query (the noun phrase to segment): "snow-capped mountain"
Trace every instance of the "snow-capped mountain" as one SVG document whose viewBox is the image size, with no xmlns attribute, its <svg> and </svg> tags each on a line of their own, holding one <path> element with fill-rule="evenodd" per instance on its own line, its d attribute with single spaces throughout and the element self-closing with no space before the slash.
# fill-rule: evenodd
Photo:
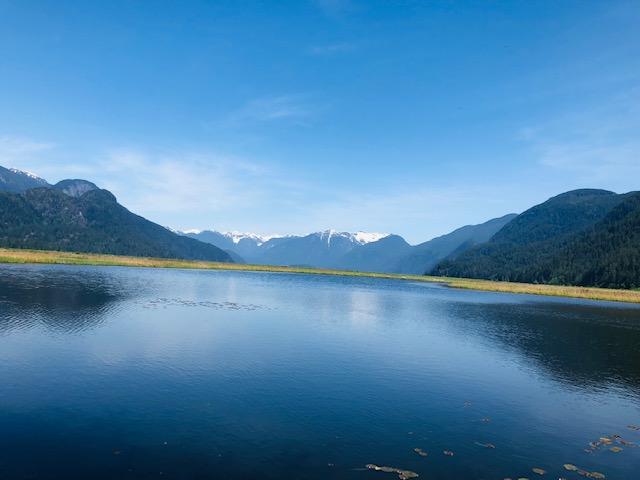
<svg viewBox="0 0 640 480">
<path fill-rule="evenodd" d="M 209 243 L 240 256 L 246 261 L 251 263 L 283 265 L 305 265 L 317 267 L 336 268 L 356 268 L 355 263 L 346 261 L 346 255 L 367 245 L 372 245 L 391 237 L 399 237 L 384 233 L 358 231 L 354 233 L 330 229 L 303 235 L 264 235 L 260 234 L 234 231 L 228 232 L 219 232 L 211 230 L 187 230 L 182 233 L 188 236 Z"/>
<path fill-rule="evenodd" d="M 48 187 L 49 185 L 45 180 L 32 173 L 23 171 L 13 168 L 8 168 L 0 167 L 0 191 L 4 191 L 14 193 L 23 193 L 27 190 L 40 187 Z"/>
<path fill-rule="evenodd" d="M 319 235 L 321 239 L 331 243 L 332 238 L 336 238 L 336 237 L 348 239 L 350 242 L 362 245 L 373 242 L 375 242 L 390 235 L 386 233 L 366 232 L 359 231 L 354 233 L 346 232 L 341 232 L 331 229 L 320 232 L 313 233 L 309 235 Z"/>
<path fill-rule="evenodd" d="M 47 185 L 47 181 L 32 172 L 20 170 L 15 168 L 9 168 L 8 170 L 20 176 L 26 177 L 41 185 Z"/>
<path fill-rule="evenodd" d="M 233 243 L 237 245 L 243 240 L 249 240 L 254 242 L 258 245 L 261 245 L 274 238 L 278 238 L 291 237 L 291 235 L 278 235 L 280 234 L 265 235 L 248 232 L 229 231 L 231 232 L 221 232 L 222 235 L 230 239 Z"/>
</svg>

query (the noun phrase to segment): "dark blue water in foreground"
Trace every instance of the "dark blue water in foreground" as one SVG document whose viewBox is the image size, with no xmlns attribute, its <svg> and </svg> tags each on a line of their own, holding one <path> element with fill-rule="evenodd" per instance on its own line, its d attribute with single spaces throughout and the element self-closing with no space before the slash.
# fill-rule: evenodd
<svg viewBox="0 0 640 480">
<path fill-rule="evenodd" d="M 640 476 L 640 449 L 618 441 L 586 453 L 590 441 L 614 434 L 640 445 L 640 432 L 626 426 L 640 424 L 640 309 L 626 305 L 454 290 L 434 285 L 382 280 L 275 274 L 113 268 L 4 266 L 0 268 L 0 479 L 275 479 L 396 479 L 398 475 L 363 469 L 369 463 L 411 470 L 428 479 L 491 479 L 535 477 L 534 466 L 548 472 L 543 478 L 582 478 L 562 468 L 565 463 L 605 474 L 608 479 L 632 479 Z M 426 458 L 414 453 L 414 447 L 429 452 Z M 608 449 L 616 444 L 624 449 L 616 454 Z"/>
</svg>

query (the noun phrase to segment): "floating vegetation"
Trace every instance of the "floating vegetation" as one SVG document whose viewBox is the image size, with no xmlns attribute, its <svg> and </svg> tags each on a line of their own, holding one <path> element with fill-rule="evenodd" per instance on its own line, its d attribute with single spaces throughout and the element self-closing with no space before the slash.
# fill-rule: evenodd
<svg viewBox="0 0 640 480">
<path fill-rule="evenodd" d="M 266 308 L 264 306 L 252 304 L 243 304 L 235 302 L 223 301 L 225 302 L 197 301 L 174 298 L 157 298 L 142 303 L 143 308 L 156 309 L 176 306 L 193 307 L 208 308 L 222 310 L 236 310 L 253 311 Z"/>
<path fill-rule="evenodd" d="M 587 472 L 587 475 L 585 475 L 589 478 L 598 479 L 604 479 L 606 478 L 605 475 L 599 472 L 595 472 L 595 471 L 593 472 Z"/>
<path fill-rule="evenodd" d="M 454 452 L 449 450 L 444 450 L 443 453 L 446 456 L 454 456 Z"/>
<path fill-rule="evenodd" d="M 532 470 L 533 472 L 539 475 L 544 475 L 547 473 L 546 470 L 545 470 L 541 468 L 536 467 L 532 468 Z"/>
<path fill-rule="evenodd" d="M 598 479 L 602 480 L 606 478 L 604 474 L 594 471 L 589 471 L 579 468 L 572 464 L 564 464 L 563 466 L 565 470 L 577 472 L 576 473 L 587 478 Z"/>
<path fill-rule="evenodd" d="M 494 444 L 490 443 L 473 442 L 477 445 L 485 448 L 494 449 L 496 448 Z"/>
<path fill-rule="evenodd" d="M 367 464 L 365 468 L 372 470 L 379 471 L 387 473 L 393 473 L 397 474 L 400 480 L 406 480 L 419 477 L 419 475 L 415 472 L 409 470 L 405 470 L 393 467 L 383 466 L 378 466 L 374 464 Z"/>
<path fill-rule="evenodd" d="M 636 447 L 637 445 L 633 442 L 628 441 L 624 439 L 618 434 L 611 434 L 613 435 L 604 436 L 600 437 L 597 441 L 593 441 L 589 442 L 589 448 L 585 449 L 585 452 L 592 453 L 602 447 L 607 447 L 611 452 L 618 453 L 624 449 L 614 444 L 615 443 L 627 447 Z"/>
<path fill-rule="evenodd" d="M 420 448 L 414 448 L 413 451 L 418 454 L 418 455 L 422 457 L 427 457 L 429 453 Z"/>
</svg>

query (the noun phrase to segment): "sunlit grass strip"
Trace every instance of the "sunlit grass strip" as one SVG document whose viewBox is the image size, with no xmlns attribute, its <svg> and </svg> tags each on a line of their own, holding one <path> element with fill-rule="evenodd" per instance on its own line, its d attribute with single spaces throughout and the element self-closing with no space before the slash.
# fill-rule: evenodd
<svg viewBox="0 0 640 480">
<path fill-rule="evenodd" d="M 640 303 L 640 290 L 626 290 L 548 285 L 490 281 L 486 280 L 428 276 L 375 273 L 299 267 L 236 264 L 217 262 L 181 260 L 67 252 L 0 248 L 0 263 L 27 264 L 58 264 L 81 265 L 117 266 L 160 268 L 172 268 L 222 270 L 291 273 L 342 276 L 377 278 L 437 283 L 442 283 L 455 288 L 497 292 L 529 294 L 636 303 Z"/>
</svg>

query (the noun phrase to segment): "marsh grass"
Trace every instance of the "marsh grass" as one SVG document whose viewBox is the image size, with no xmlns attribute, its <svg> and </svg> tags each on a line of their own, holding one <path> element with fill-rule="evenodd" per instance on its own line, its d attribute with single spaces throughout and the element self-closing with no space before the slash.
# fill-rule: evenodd
<svg viewBox="0 0 640 480">
<path fill-rule="evenodd" d="M 487 280 L 428 276 L 376 273 L 300 267 L 236 264 L 216 262 L 138 257 L 68 252 L 35 250 L 10 249 L 0 248 L 0 263 L 25 264 L 55 264 L 168 268 L 221 270 L 289 273 L 377 278 L 436 283 L 440 283 L 455 288 L 497 292 L 529 294 L 636 303 L 640 303 L 640 291 L 636 290 L 605 289 L 601 288 L 564 286 L 491 281 Z"/>
</svg>

